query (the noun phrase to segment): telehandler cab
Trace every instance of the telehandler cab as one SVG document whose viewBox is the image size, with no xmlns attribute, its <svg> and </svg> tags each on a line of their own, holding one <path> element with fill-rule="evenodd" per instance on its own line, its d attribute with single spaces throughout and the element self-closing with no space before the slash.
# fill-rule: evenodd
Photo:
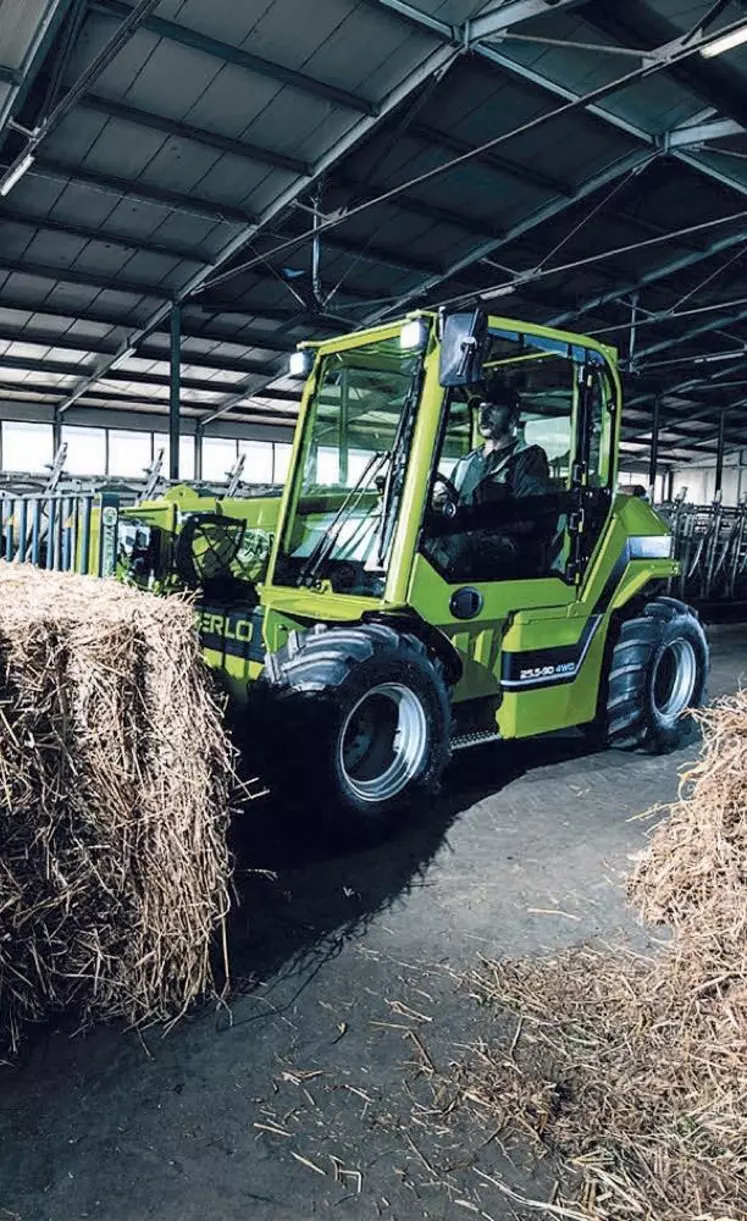
<svg viewBox="0 0 747 1221">
<path fill-rule="evenodd" d="M 275 744 L 273 781 L 280 786 L 290 774 L 352 831 L 379 831 L 417 799 L 435 792 L 452 752 L 485 741 L 524 738 L 576 726 L 614 747 L 664 752 L 684 744 L 694 727 L 686 712 L 704 700 L 708 663 L 707 640 L 694 610 L 663 594 L 676 569 L 667 526 L 644 499 L 615 492 L 622 398 L 615 350 L 588 338 L 475 311 L 460 313 L 415 313 L 400 322 L 302 347 L 291 357 L 291 373 L 306 378 L 288 480 L 282 492 L 220 500 L 183 486 L 123 514 L 120 527 L 120 574 L 161 590 L 196 589 L 203 654 L 233 697 L 234 707 L 254 704 L 252 734 L 264 730 Z"/>
</svg>

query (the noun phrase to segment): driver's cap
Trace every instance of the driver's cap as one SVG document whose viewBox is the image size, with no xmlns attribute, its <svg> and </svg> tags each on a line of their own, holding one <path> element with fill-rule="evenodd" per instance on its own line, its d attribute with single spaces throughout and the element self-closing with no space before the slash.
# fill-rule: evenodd
<svg viewBox="0 0 747 1221">
<path fill-rule="evenodd" d="M 470 407 L 477 410 L 484 404 L 488 404 L 508 408 L 512 415 L 517 416 L 521 410 L 521 400 L 518 392 L 501 381 L 491 380 L 483 382 L 479 388 L 479 392 L 470 398 Z"/>
</svg>

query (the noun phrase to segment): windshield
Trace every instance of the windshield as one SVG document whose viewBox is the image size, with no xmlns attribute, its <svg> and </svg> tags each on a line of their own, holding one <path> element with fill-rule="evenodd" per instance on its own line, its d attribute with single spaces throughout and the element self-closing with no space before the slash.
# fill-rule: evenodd
<svg viewBox="0 0 747 1221">
<path fill-rule="evenodd" d="M 275 576 L 275 583 L 319 587 L 326 580 L 336 592 L 378 597 L 383 593 L 385 573 L 406 470 L 419 387 L 422 353 L 403 350 L 397 337 L 325 356 L 306 424 L 293 503 L 281 545 Z"/>
</svg>

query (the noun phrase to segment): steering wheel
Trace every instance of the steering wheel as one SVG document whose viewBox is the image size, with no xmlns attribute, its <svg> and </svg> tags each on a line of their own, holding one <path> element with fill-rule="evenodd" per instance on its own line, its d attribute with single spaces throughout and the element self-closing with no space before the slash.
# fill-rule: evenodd
<svg viewBox="0 0 747 1221">
<path fill-rule="evenodd" d="M 460 499 L 459 492 L 452 481 L 440 471 L 436 471 L 434 479 L 434 490 L 439 483 L 444 490 L 445 496 L 434 499 L 435 506 L 445 517 L 453 519 L 458 514 Z"/>
</svg>

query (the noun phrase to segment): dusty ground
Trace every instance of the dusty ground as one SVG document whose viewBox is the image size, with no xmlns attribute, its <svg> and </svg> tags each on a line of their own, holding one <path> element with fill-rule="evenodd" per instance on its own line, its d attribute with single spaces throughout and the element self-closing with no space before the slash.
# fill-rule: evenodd
<svg viewBox="0 0 747 1221">
<path fill-rule="evenodd" d="M 530 1195 L 546 1198 L 552 1182 L 550 1167 L 508 1163 L 488 1133 L 435 1130 L 422 1114 L 430 1099 L 428 1062 L 445 1071 L 464 1046 L 489 1032 L 488 1019 L 459 990 L 456 976 L 479 955 L 530 954 L 596 937 L 642 936 L 622 898 L 620 879 L 645 838 L 645 827 L 629 817 L 674 795 L 682 756 L 663 759 L 605 754 L 583 756 L 576 740 L 555 740 L 530 747 L 488 747 L 463 754 L 452 767 L 445 793 L 430 821 L 379 849 L 338 859 L 314 850 L 313 835 L 299 828 L 289 849 L 272 812 L 248 811 L 245 844 L 278 878 L 240 878 L 247 911 L 233 922 L 232 953 L 240 990 L 228 1009 L 203 1008 L 164 1039 L 154 1029 L 144 1037 L 108 1028 L 72 1040 L 65 1031 L 39 1032 L 19 1066 L 0 1068 L 0 1217 L 32 1221 L 73 1221 L 87 1217 L 111 1221 L 283 1221 L 319 1217 L 405 1221 L 428 1218 L 525 1216 L 479 1174 L 495 1175 Z M 747 667 L 747 630 L 729 628 L 715 636 L 712 694 L 733 690 Z M 261 983 L 249 986 L 258 962 Z"/>
</svg>

